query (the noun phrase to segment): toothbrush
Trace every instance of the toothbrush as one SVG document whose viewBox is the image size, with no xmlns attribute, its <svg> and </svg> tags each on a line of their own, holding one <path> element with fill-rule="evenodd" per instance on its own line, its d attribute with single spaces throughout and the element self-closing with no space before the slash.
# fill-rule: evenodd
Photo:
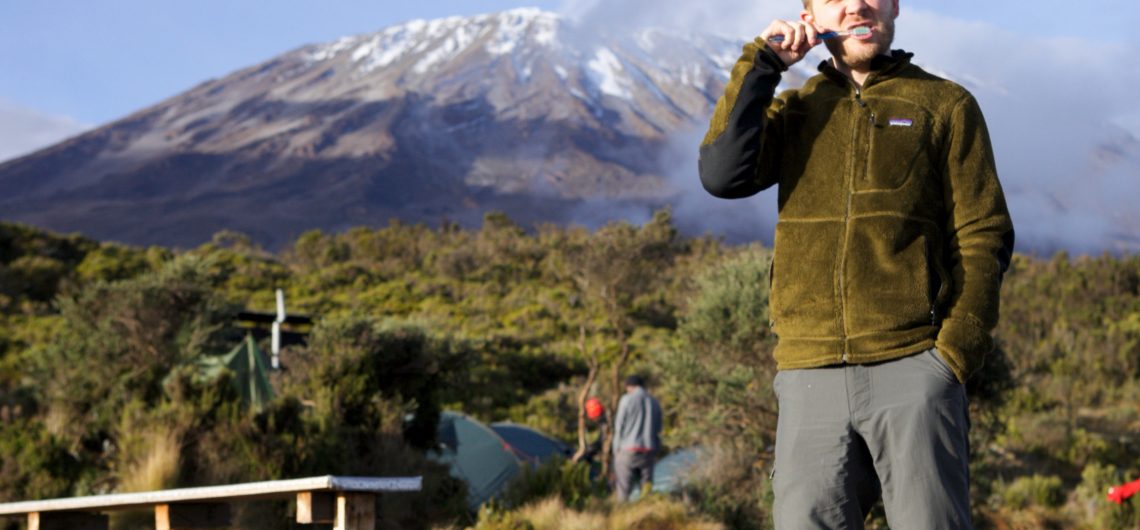
<svg viewBox="0 0 1140 530">
<path fill-rule="evenodd" d="M 860 26 L 848 31 L 829 31 L 817 34 L 817 38 L 823 40 L 829 39 L 841 36 L 861 36 L 871 34 L 872 28 Z M 768 42 L 777 43 L 784 41 L 784 35 L 776 35 L 767 39 Z"/>
</svg>

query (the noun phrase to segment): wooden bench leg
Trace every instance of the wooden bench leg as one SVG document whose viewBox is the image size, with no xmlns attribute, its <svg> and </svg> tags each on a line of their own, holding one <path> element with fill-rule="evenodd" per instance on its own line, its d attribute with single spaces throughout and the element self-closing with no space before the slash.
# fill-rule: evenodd
<svg viewBox="0 0 1140 530">
<path fill-rule="evenodd" d="M 333 530 L 374 530 L 376 525 L 375 508 L 375 494 L 369 493 L 338 493 L 336 501 L 336 524 Z"/>
<path fill-rule="evenodd" d="M 299 524 L 334 523 L 336 519 L 336 493 L 324 491 L 316 492 L 301 492 L 297 494 L 296 521 Z"/>
<path fill-rule="evenodd" d="M 156 530 L 185 530 L 229 527 L 231 523 L 231 513 L 229 504 L 221 503 L 177 503 L 173 504 L 160 504 L 155 506 L 155 514 Z"/>
<path fill-rule="evenodd" d="M 28 514 L 28 530 L 109 530 L 109 521 L 107 515 L 85 512 L 33 512 Z"/>
</svg>

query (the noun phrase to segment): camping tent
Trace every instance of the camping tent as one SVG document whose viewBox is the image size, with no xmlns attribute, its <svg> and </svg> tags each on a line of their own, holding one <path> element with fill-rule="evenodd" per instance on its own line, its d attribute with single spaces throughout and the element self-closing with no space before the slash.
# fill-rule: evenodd
<svg viewBox="0 0 1140 530">
<path fill-rule="evenodd" d="M 657 461 L 654 467 L 653 491 L 669 493 L 678 491 L 685 481 L 688 475 L 699 462 L 704 455 L 699 447 L 691 447 L 674 451 Z"/>
<path fill-rule="evenodd" d="M 505 441 L 490 428 L 474 419 L 457 412 L 445 411 L 441 413 L 437 431 L 438 448 L 430 454 L 434 460 L 449 465 L 451 475 L 465 481 L 468 487 L 468 506 L 473 511 L 502 491 L 506 486 L 520 471 L 520 463 Z"/>
<path fill-rule="evenodd" d="M 568 458 L 574 453 L 569 446 L 561 441 L 551 437 L 530 427 L 509 422 L 496 422 L 490 426 L 508 445 L 511 451 L 521 460 L 533 466 L 537 466 L 555 457 Z"/>
<path fill-rule="evenodd" d="M 202 357 L 198 362 L 200 376 L 206 379 L 215 379 L 223 369 L 228 369 L 235 374 L 233 381 L 235 389 L 241 397 L 243 402 L 257 410 L 273 399 L 274 393 L 268 375 L 270 370 L 267 357 L 258 347 L 252 336 L 247 335 L 244 340 L 225 355 Z"/>
</svg>

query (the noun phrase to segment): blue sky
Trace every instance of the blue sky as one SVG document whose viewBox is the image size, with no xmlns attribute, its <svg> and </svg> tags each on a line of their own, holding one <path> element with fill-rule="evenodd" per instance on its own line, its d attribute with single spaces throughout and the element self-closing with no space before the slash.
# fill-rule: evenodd
<svg viewBox="0 0 1140 530">
<path fill-rule="evenodd" d="M 368 0 L 0 0 L 0 104 L 89 125 L 101 124 L 171 96 L 201 82 L 259 62 L 304 44 L 330 41 L 345 35 L 369 32 L 409 19 L 478 14 L 527 5 L 564 13 L 598 8 L 599 2 L 587 0 L 424 0 L 411 2 Z M 902 0 L 903 9 L 919 9 L 967 21 L 982 21 L 1016 33 L 1076 37 L 1102 43 L 1136 40 L 1134 26 L 1140 26 L 1140 3 L 1128 0 L 1095 0 L 1088 2 L 1053 0 L 1025 2 L 1010 0 Z M 775 16 L 793 14 L 796 0 L 734 2 L 765 13 L 746 18 L 758 30 L 766 25 L 766 11 Z M 637 0 L 606 0 L 610 4 L 640 7 Z M 667 11 L 669 2 L 653 2 L 646 9 L 656 5 Z M 710 16 L 702 25 L 718 25 Z M 782 14 L 764 6 L 781 6 Z"/>
</svg>

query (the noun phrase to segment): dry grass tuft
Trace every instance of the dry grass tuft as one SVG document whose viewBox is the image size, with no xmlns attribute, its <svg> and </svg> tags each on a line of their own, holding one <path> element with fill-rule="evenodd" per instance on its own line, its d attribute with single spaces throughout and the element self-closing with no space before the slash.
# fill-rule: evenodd
<svg viewBox="0 0 1140 530">
<path fill-rule="evenodd" d="M 715 522 L 708 521 L 699 516 L 690 514 L 686 506 L 680 502 L 661 497 L 651 496 L 641 501 L 629 504 L 619 505 L 611 515 L 606 528 L 613 530 L 724 530 L 723 525 Z"/>
<path fill-rule="evenodd" d="M 175 430 L 158 428 L 143 434 L 143 452 L 137 457 L 128 459 L 119 472 L 119 491 L 124 492 L 139 492 L 166 489 L 173 486 L 176 480 L 181 458 L 181 437 Z"/>
<path fill-rule="evenodd" d="M 485 513 L 473 530 L 724 530 L 724 526 L 691 513 L 683 503 L 663 497 L 652 496 L 647 499 L 628 504 L 613 505 L 606 503 L 584 511 L 577 511 L 565 506 L 557 496 L 529 504 L 512 512 L 493 514 Z"/>
<path fill-rule="evenodd" d="M 533 525 L 536 530 L 589 530 L 605 528 L 605 513 L 580 512 L 567 508 L 558 497 L 552 497 L 522 508 L 519 512 L 519 516 Z"/>
</svg>

